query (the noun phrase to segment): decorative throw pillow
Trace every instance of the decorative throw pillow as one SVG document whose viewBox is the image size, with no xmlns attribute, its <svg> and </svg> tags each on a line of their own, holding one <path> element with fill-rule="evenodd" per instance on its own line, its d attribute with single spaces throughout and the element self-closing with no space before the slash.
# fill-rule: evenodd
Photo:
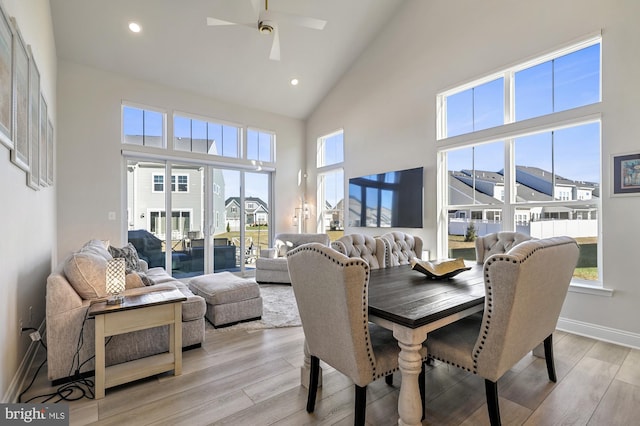
<svg viewBox="0 0 640 426">
<path fill-rule="evenodd" d="M 145 287 L 145 285 L 142 280 L 140 275 L 136 272 L 132 272 L 125 275 L 125 288 L 128 289 Z"/>
<path fill-rule="evenodd" d="M 109 246 L 109 253 L 115 258 L 125 258 L 126 272 L 129 273 L 132 271 L 140 272 L 138 252 L 133 245 L 134 244 L 128 243 L 127 246 L 120 248 Z"/>
<path fill-rule="evenodd" d="M 79 252 L 73 254 L 68 260 L 64 266 L 64 272 L 70 284 L 82 299 L 89 300 L 107 296 L 106 285 L 106 272 L 107 260 L 97 254 L 90 252 Z"/>
<path fill-rule="evenodd" d="M 112 256 L 108 250 L 108 246 L 105 246 L 103 242 L 99 240 L 94 239 L 89 241 L 81 248 L 80 252 L 89 252 L 100 256 L 107 260 L 111 260 Z"/>
</svg>

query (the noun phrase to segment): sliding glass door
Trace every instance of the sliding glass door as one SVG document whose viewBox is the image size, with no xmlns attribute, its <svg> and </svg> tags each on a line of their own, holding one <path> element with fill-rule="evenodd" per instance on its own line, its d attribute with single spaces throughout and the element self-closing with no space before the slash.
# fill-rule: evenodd
<svg viewBox="0 0 640 426">
<path fill-rule="evenodd" d="M 136 247 L 140 257 L 148 262 L 150 267 L 162 266 L 176 278 L 200 275 L 205 273 L 227 271 L 242 272 L 253 267 L 260 248 L 269 247 L 270 199 L 270 173 L 253 172 L 217 168 L 212 166 L 135 160 L 129 159 L 127 165 L 128 240 Z"/>
</svg>

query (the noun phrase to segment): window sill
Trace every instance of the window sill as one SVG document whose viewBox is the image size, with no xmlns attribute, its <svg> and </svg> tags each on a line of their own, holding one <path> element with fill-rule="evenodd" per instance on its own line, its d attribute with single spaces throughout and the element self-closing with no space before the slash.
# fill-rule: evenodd
<svg viewBox="0 0 640 426">
<path fill-rule="evenodd" d="M 589 284 L 585 283 L 587 282 L 575 280 L 571 282 L 568 292 L 577 293 L 588 294 L 606 297 L 611 297 L 614 291 L 615 290 L 599 286 Z"/>
</svg>

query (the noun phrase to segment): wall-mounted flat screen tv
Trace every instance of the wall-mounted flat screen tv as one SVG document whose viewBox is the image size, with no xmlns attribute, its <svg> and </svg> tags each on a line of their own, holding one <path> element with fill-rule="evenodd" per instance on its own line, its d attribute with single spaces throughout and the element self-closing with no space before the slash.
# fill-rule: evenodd
<svg viewBox="0 0 640 426">
<path fill-rule="evenodd" d="M 349 179 L 349 220 L 348 225 L 352 227 L 382 227 L 421 228 L 423 224 L 423 167 L 410 169 L 381 173 Z"/>
</svg>

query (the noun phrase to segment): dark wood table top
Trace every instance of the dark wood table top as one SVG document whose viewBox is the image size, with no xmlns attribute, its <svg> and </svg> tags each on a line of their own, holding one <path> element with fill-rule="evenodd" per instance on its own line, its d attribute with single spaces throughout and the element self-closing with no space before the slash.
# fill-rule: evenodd
<svg viewBox="0 0 640 426">
<path fill-rule="evenodd" d="M 137 295 L 129 296 L 125 296 L 123 303 L 114 305 L 109 305 L 105 302 L 100 302 L 92 304 L 89 309 L 89 316 L 92 316 L 121 311 L 128 310 L 157 305 L 186 301 L 187 299 L 179 290 L 175 289 L 176 290 L 168 290 L 153 292 Z"/>
<path fill-rule="evenodd" d="M 485 292 L 483 276 L 483 265 L 467 263 L 472 268 L 449 279 L 439 280 L 430 278 L 407 265 L 371 270 L 368 294 L 369 314 L 412 328 L 416 328 L 484 303 Z"/>
</svg>

